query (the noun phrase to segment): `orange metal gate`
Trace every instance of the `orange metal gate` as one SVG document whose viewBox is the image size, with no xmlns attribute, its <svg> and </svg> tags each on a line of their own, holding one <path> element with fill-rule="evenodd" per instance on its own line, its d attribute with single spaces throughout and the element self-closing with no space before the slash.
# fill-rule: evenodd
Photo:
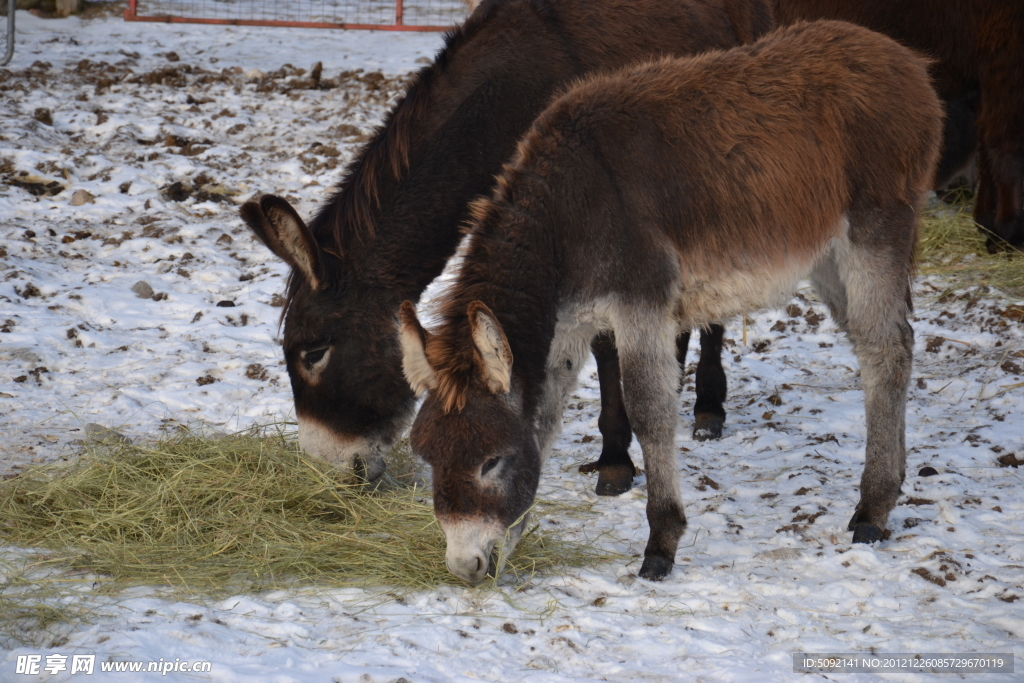
<svg viewBox="0 0 1024 683">
<path fill-rule="evenodd" d="M 446 31 L 464 19 L 467 13 L 466 6 L 462 0 L 130 0 L 124 15 L 126 21 L 236 25 L 356 29 L 403 31 Z"/>
</svg>

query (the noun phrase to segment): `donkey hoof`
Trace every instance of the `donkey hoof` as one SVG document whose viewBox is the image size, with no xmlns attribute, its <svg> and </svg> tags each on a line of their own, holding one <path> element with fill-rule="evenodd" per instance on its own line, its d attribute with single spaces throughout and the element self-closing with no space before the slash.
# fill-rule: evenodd
<svg viewBox="0 0 1024 683">
<path fill-rule="evenodd" d="M 641 578 L 652 581 L 660 581 L 666 577 L 671 571 L 673 567 L 673 561 L 667 559 L 659 556 L 646 556 L 638 575 Z"/>
<path fill-rule="evenodd" d="M 721 438 L 725 420 L 724 416 L 721 416 L 709 413 L 700 413 L 695 416 L 695 422 L 693 432 L 693 438 L 699 441 L 703 441 L 717 439 Z"/>
<path fill-rule="evenodd" d="M 630 490 L 635 472 L 634 465 L 619 465 L 603 466 L 599 471 L 599 476 L 596 488 L 596 495 L 601 496 L 618 496 Z"/>
<path fill-rule="evenodd" d="M 882 529 L 873 524 L 867 523 L 860 523 L 854 528 L 853 543 L 873 543 L 882 540 L 884 533 Z"/>
</svg>

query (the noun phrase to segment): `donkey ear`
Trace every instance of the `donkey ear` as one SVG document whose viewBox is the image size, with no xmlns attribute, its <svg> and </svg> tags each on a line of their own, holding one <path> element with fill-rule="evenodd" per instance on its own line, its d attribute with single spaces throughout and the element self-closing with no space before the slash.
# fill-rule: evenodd
<svg viewBox="0 0 1024 683">
<path fill-rule="evenodd" d="M 279 257 L 301 272 L 314 290 L 319 289 L 324 280 L 320 256 L 320 250 L 311 232 L 291 205 L 285 199 L 272 195 L 262 195 L 258 201 L 250 200 L 241 207 L 240 212 L 243 219 L 260 240 Z"/>
<path fill-rule="evenodd" d="M 484 379 L 492 394 L 506 393 L 510 390 L 511 371 L 513 359 L 509 344 L 500 324 L 490 309 L 481 301 L 474 301 L 468 305 L 467 313 L 473 341 L 479 356 L 480 366 Z"/>
<path fill-rule="evenodd" d="M 415 394 L 419 396 L 428 390 L 433 390 L 437 388 L 437 381 L 436 376 L 427 359 L 425 349 L 426 343 L 430 335 L 419 322 L 413 304 L 407 300 L 402 303 L 399 311 L 400 323 L 400 336 L 403 354 L 403 367 L 404 373 Z"/>
</svg>

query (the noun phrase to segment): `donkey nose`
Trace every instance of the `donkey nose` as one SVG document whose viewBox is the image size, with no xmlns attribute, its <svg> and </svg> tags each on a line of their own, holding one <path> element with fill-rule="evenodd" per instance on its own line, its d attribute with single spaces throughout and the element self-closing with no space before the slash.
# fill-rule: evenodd
<svg viewBox="0 0 1024 683">
<path fill-rule="evenodd" d="M 374 483 L 383 475 L 386 468 L 386 462 L 381 458 L 366 458 L 358 454 L 353 460 L 353 471 L 356 477 L 361 480 L 368 483 Z"/>
<path fill-rule="evenodd" d="M 474 554 L 466 557 L 448 558 L 446 563 L 450 571 L 455 575 L 471 584 L 479 584 L 486 576 L 488 565 L 488 559 L 481 554 Z"/>
</svg>

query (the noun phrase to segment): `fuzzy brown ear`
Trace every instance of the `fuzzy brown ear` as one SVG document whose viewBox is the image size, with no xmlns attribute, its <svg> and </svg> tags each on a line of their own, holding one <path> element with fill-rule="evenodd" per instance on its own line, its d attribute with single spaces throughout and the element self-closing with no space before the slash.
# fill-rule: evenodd
<svg viewBox="0 0 1024 683">
<path fill-rule="evenodd" d="M 430 335 L 419 323 L 413 303 L 407 300 L 402 303 L 399 311 L 400 325 L 400 336 L 403 355 L 403 371 L 414 393 L 419 396 L 428 390 L 435 390 L 438 385 L 436 376 L 426 357 L 425 347 Z"/>
<path fill-rule="evenodd" d="M 493 394 L 507 393 L 510 388 L 513 357 L 509 344 L 501 326 L 491 310 L 482 302 L 474 301 L 466 308 L 473 341 L 479 357 L 479 366 L 488 387 Z"/>
<path fill-rule="evenodd" d="M 241 217 L 262 242 L 278 256 L 303 274 L 312 289 L 319 289 L 324 281 L 320 255 L 320 248 L 311 232 L 291 205 L 285 199 L 272 195 L 262 195 L 258 201 L 250 200 L 243 205 L 240 210 Z"/>
</svg>

